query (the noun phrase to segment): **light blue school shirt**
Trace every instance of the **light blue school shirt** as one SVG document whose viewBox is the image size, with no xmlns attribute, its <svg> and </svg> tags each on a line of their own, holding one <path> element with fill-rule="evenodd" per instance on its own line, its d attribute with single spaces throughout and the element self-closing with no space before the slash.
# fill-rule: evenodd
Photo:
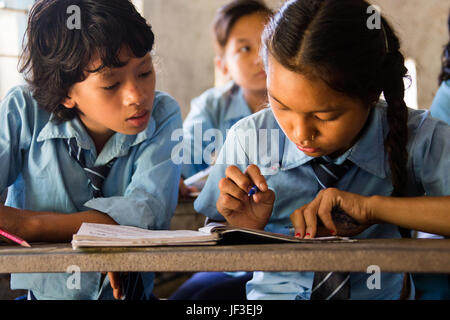
<svg viewBox="0 0 450 320">
<path fill-rule="evenodd" d="M 209 167 L 210 163 L 203 156 L 204 152 L 209 154 L 213 151 L 219 152 L 215 149 L 215 145 L 219 148 L 223 145 L 228 131 L 235 123 L 243 118 L 252 114 L 252 113 L 243 95 L 242 89 L 231 80 L 225 86 L 217 88 L 210 88 L 198 97 L 191 100 L 191 109 L 183 123 L 185 150 L 190 151 L 190 155 L 186 157 L 190 159 L 190 163 L 182 165 L 182 176 L 187 178 Z M 208 129 L 217 129 L 221 136 L 221 141 L 216 141 L 208 136 Z"/>
<path fill-rule="evenodd" d="M 244 171 L 250 163 L 258 165 L 268 184 L 269 188 L 275 192 L 276 198 L 272 214 L 265 230 L 273 232 L 288 234 L 286 227 L 291 226 L 290 217 L 294 210 L 312 201 L 316 196 L 320 188 L 310 164 L 311 158 L 299 150 L 294 143 L 289 140 L 279 127 L 271 109 L 266 109 L 242 120 L 231 128 L 224 146 L 202 192 L 194 204 L 196 211 L 216 220 L 224 220 L 215 207 L 219 196 L 218 181 L 224 177 L 227 165 L 234 164 Z M 450 126 L 429 116 L 429 112 L 418 110 L 409 110 L 409 142 L 407 148 L 409 152 L 408 172 L 409 176 L 409 186 L 408 195 L 413 196 L 437 196 L 450 195 Z M 387 155 L 384 146 L 384 139 L 388 131 L 385 106 L 380 102 L 371 112 L 368 124 L 357 143 L 344 154 L 335 161 L 339 164 L 348 158 L 355 164 L 335 186 L 339 189 L 367 196 L 376 195 L 389 196 L 393 190 Z M 247 299 L 310 299 L 314 272 L 255 272 L 252 280 L 247 283 Z M 368 278 L 372 273 L 351 273 L 351 299 L 398 299 L 401 293 L 403 273 L 381 273 L 381 289 L 369 290 L 366 285 Z M 359 239 L 370 238 L 400 238 L 398 227 L 390 224 L 375 224 L 353 238 Z M 272 141 L 267 138 L 270 154 L 280 153 L 278 159 L 267 161 L 267 152 L 265 148 L 255 150 L 252 146 L 264 144 L 257 133 L 259 129 L 269 129 L 279 133 L 279 138 Z M 255 141 L 251 141 L 252 133 Z"/>
<path fill-rule="evenodd" d="M 442 82 L 440 87 L 437 92 L 430 108 L 431 115 L 444 121 L 448 124 L 450 124 L 450 80 Z"/>
<path fill-rule="evenodd" d="M 2 164 L 0 178 L 0 193 L 9 187 L 6 205 L 27 210 L 72 213 L 94 209 L 107 214 L 119 224 L 151 229 L 168 229 L 177 203 L 180 167 L 171 161 L 171 150 L 175 142 L 171 141 L 171 131 L 182 127 L 181 113 L 178 104 L 167 94 L 160 92 L 155 93 L 152 115 L 147 128 L 136 135 L 114 134 L 98 156 L 93 141 L 78 118 L 58 124 L 52 121 L 53 116 L 39 107 L 26 86 L 20 86 L 11 90 L 0 104 L 0 163 Z M 113 299 L 108 277 L 101 284 L 101 273 L 81 273 L 80 289 L 69 289 L 66 284 L 72 273 L 12 274 L 11 289 L 30 289 L 38 299 Z M 116 159 L 104 183 L 103 192 L 105 197 L 93 199 L 93 193 L 83 169 L 68 153 L 66 140 L 75 137 L 78 144 L 83 150 L 88 166 L 107 164 L 112 158 Z M 142 273 L 147 296 L 152 292 L 154 273 Z"/>
</svg>

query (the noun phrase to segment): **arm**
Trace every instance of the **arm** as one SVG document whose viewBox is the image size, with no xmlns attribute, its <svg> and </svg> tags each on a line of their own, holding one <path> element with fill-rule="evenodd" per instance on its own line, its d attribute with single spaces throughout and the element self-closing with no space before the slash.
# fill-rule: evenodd
<svg viewBox="0 0 450 320">
<path fill-rule="evenodd" d="M 333 188 L 329 188 L 319 192 L 318 196 L 310 203 L 294 211 L 291 216 L 291 220 L 295 228 L 295 232 L 302 237 L 309 238 L 318 235 L 323 236 L 333 234 L 344 236 L 350 236 L 358 234 L 371 225 L 377 223 L 388 223 L 409 229 L 450 236 L 450 196 L 438 197 L 415 197 L 401 198 L 381 196 L 373 196 L 369 197 L 343 191 Z M 349 225 L 340 221 L 333 216 L 332 211 L 337 206 L 355 220 L 359 225 Z M 320 219 L 328 232 L 316 226 Z"/>
<path fill-rule="evenodd" d="M 71 240 L 73 235 L 77 232 L 83 222 L 110 224 L 117 224 L 112 218 L 105 214 L 94 210 L 69 214 L 63 213 L 23 210 L 0 205 L 0 226 L 9 232 L 13 233 L 26 240 L 32 242 L 67 242 Z"/>
<path fill-rule="evenodd" d="M 447 236 L 450 236 L 450 196 L 434 197 L 395 198 L 391 197 L 373 196 L 368 199 L 370 211 L 369 214 L 369 220 L 394 224 L 405 228 L 420 231 Z"/>
</svg>

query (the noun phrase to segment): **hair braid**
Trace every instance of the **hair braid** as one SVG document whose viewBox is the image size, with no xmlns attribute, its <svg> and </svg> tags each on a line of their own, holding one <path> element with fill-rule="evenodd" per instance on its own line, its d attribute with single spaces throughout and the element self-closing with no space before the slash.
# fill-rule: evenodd
<svg viewBox="0 0 450 320">
<path fill-rule="evenodd" d="M 385 140 L 385 147 L 389 156 L 389 162 L 392 178 L 393 188 L 392 196 L 406 196 L 408 187 L 408 176 L 407 169 L 408 153 L 406 148 L 408 141 L 408 129 L 407 125 L 408 115 L 408 110 L 404 100 L 404 91 L 405 89 L 403 79 L 407 75 L 407 70 L 404 64 L 404 58 L 400 51 L 400 42 L 387 22 L 383 20 L 383 25 L 386 35 L 388 48 L 386 48 L 385 72 L 383 92 L 388 105 L 387 112 L 387 118 L 389 126 L 389 132 Z"/>
</svg>

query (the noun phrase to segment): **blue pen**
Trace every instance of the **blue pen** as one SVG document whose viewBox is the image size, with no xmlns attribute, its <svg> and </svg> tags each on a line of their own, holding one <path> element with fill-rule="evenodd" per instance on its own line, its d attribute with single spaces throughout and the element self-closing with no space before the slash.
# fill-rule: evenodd
<svg viewBox="0 0 450 320">
<path fill-rule="evenodd" d="M 255 185 L 250 189 L 250 190 L 248 194 L 249 197 L 255 194 L 260 191 L 258 187 Z"/>
</svg>

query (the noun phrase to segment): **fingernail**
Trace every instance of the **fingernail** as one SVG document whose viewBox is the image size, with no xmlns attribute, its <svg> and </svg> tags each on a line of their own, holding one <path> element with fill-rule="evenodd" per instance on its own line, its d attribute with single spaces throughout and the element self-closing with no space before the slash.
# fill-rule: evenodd
<svg viewBox="0 0 450 320">
<path fill-rule="evenodd" d="M 267 185 L 264 183 L 262 183 L 259 185 L 260 189 L 260 190 L 264 190 L 267 189 Z"/>
<path fill-rule="evenodd" d="M 310 233 L 306 233 L 305 236 L 306 239 L 308 237 L 309 239 L 311 235 L 310 234 Z"/>
<path fill-rule="evenodd" d="M 297 233 L 296 232 L 295 237 L 300 238 L 301 238 L 301 233 Z"/>
<path fill-rule="evenodd" d="M 336 231 L 334 230 L 330 230 L 331 235 L 335 236 L 336 235 Z"/>
</svg>

